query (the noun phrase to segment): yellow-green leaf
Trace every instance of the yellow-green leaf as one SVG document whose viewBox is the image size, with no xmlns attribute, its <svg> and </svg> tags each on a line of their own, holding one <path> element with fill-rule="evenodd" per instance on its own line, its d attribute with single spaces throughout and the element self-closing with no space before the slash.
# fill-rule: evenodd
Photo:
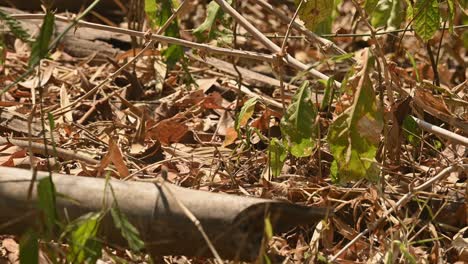
<svg viewBox="0 0 468 264">
<path fill-rule="evenodd" d="M 440 23 L 440 16 L 439 11 L 438 0 L 417 0 L 415 4 L 413 12 L 414 20 L 414 29 L 417 34 L 425 41 L 427 41 L 432 38 L 435 32 L 439 29 Z"/>
<path fill-rule="evenodd" d="M 237 131 L 243 126 L 245 126 L 250 118 L 252 117 L 255 107 L 257 100 L 256 98 L 251 98 L 245 102 L 239 113 L 239 115 L 235 123 L 235 127 Z"/>
<path fill-rule="evenodd" d="M 276 177 L 280 175 L 282 169 L 287 156 L 287 150 L 280 140 L 276 138 L 272 138 L 269 144 L 268 150 L 269 158 L 269 165 L 273 176 Z"/>
<path fill-rule="evenodd" d="M 311 31 L 315 29 L 316 25 L 330 17 L 331 17 L 333 11 L 334 5 L 334 0 L 295 0 L 296 6 L 299 6 L 300 2 L 304 1 L 298 13 L 301 20 L 304 21 L 305 26 Z"/>
<path fill-rule="evenodd" d="M 328 141 L 330 145 L 331 152 L 335 158 L 331 168 L 333 180 L 337 182 L 346 182 L 366 178 L 370 180 L 377 180 L 379 172 L 375 159 L 378 146 L 380 142 L 381 131 L 383 127 L 383 113 L 377 102 L 367 71 L 365 69 L 355 94 L 353 104 L 347 109 L 334 121 L 330 127 L 328 135 Z"/>
</svg>

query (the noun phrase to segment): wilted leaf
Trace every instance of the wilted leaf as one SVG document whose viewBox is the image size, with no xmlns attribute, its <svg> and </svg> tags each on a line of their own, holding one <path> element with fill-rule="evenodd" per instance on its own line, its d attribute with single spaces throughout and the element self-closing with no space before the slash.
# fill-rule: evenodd
<svg viewBox="0 0 468 264">
<path fill-rule="evenodd" d="M 99 229 L 101 217 L 101 213 L 89 213 L 79 218 L 74 225 L 74 229 L 71 233 L 70 238 L 70 250 L 68 251 L 67 260 L 71 263 L 95 263 L 101 256 L 101 251 L 102 247 L 96 236 Z"/>
<path fill-rule="evenodd" d="M 49 44 L 53 34 L 55 18 L 54 14 L 48 10 L 44 18 L 39 35 L 33 44 L 29 61 L 29 65 L 35 65 L 48 54 Z"/>
<path fill-rule="evenodd" d="M 414 18 L 414 29 L 417 34 L 425 41 L 431 39 L 434 34 L 439 28 L 439 22 L 440 18 L 439 9 L 439 5 L 437 0 L 417 0 L 414 6 L 413 14 Z"/>
<path fill-rule="evenodd" d="M 233 143 L 238 139 L 238 135 L 237 131 L 233 128 L 227 128 L 225 134 L 225 139 L 223 143 L 223 146 L 227 146 Z"/>
<path fill-rule="evenodd" d="M 326 0 L 309 0 L 303 2 L 302 6 L 298 13 L 301 20 L 304 21 L 305 25 L 309 30 L 313 31 L 318 24 L 323 21 L 330 17 L 331 17 L 333 11 L 334 5 L 334 1 Z M 302 0 L 295 0 L 296 5 L 297 7 Z"/>
<path fill-rule="evenodd" d="M 269 164 L 271 171 L 272 175 L 275 177 L 279 176 L 281 173 L 281 171 L 287 156 L 287 150 L 285 146 L 276 138 L 272 138 L 269 144 L 268 150 L 269 156 Z"/>
<path fill-rule="evenodd" d="M 328 135 L 328 141 L 330 145 L 331 152 L 335 158 L 331 169 L 334 180 L 338 182 L 344 182 L 366 178 L 372 180 L 376 180 L 379 173 L 378 168 L 375 163 L 375 157 L 380 140 L 381 131 L 383 127 L 383 114 L 377 103 L 367 71 L 367 56 L 365 56 L 366 63 L 356 92 L 354 96 L 353 104 L 347 109 L 334 121 L 330 127 Z"/>
<path fill-rule="evenodd" d="M 315 141 L 318 132 L 316 122 L 317 111 L 311 99 L 311 94 L 308 80 L 301 86 L 293 97 L 291 103 L 281 121 L 280 126 L 282 134 L 288 143 L 291 154 L 297 157 L 305 157 L 311 155 L 316 143 Z"/>
<path fill-rule="evenodd" d="M 255 107 L 257 100 L 256 98 L 251 98 L 245 102 L 240 111 L 238 117 L 235 122 L 235 127 L 238 132 L 241 127 L 247 125 L 248 120 L 252 117 Z"/>
</svg>

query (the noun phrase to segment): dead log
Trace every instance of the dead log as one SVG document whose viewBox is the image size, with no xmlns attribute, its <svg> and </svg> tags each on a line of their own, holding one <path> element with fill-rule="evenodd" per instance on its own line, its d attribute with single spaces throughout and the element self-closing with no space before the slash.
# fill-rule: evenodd
<svg viewBox="0 0 468 264">
<path fill-rule="evenodd" d="M 105 62 L 107 57 L 113 57 L 125 50 L 131 48 L 131 40 L 129 36 L 122 34 L 87 28 L 81 28 L 77 27 L 66 34 L 61 41 L 60 44 L 65 52 L 75 57 L 84 57 L 93 56 L 100 61 Z M 32 36 L 36 35 L 39 31 L 42 20 L 40 19 L 29 19 L 27 20 L 21 20 L 20 22 L 23 28 Z M 55 21 L 54 37 L 59 36 L 70 23 L 60 21 Z M 9 14 L 24 14 L 24 12 L 17 9 L 0 7 L 0 10 Z M 15 38 L 7 38 L 7 44 L 10 44 Z"/>
<path fill-rule="evenodd" d="M 326 208 L 313 208 L 277 201 L 206 192 L 182 188 L 168 183 L 155 184 L 144 182 L 126 182 L 111 179 L 110 183 L 115 193 L 115 199 L 120 209 L 138 230 L 149 254 L 160 255 L 211 256 L 204 239 L 194 224 L 186 215 L 178 202 L 186 206 L 198 219 L 220 256 L 227 259 L 253 260 L 257 257 L 264 231 L 264 223 L 265 215 L 269 214 L 275 231 L 280 232 L 297 225 L 314 224 L 328 214 Z M 26 199 L 32 176 L 30 170 L 0 167 L 0 226 L 4 227 L 1 233 L 22 234 L 26 229 L 36 225 L 37 217 L 22 217 L 34 210 L 37 202 L 36 187 L 31 200 Z M 52 174 L 57 193 L 63 194 L 57 197 L 57 208 L 59 216 L 72 220 L 87 213 L 109 209 L 115 201 L 109 189 L 105 187 L 105 179 L 58 174 Z M 101 224 L 101 238 L 110 244 L 126 246 L 126 242 L 115 227 L 108 213 Z M 39 171 L 38 179 L 46 177 L 49 173 Z"/>
</svg>

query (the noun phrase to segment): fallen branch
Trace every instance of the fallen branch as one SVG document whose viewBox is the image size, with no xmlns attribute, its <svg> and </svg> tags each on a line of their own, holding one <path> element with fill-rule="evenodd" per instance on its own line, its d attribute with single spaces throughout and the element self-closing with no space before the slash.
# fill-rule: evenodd
<svg viewBox="0 0 468 264">
<path fill-rule="evenodd" d="M 264 231 L 264 218 L 269 213 L 275 232 L 282 232 L 296 225 L 313 224 L 327 216 L 327 210 L 323 208 L 312 208 L 277 201 L 206 192 L 182 188 L 168 183 L 160 184 L 137 182 L 124 182 L 116 180 L 110 180 L 119 209 L 138 230 L 148 252 L 153 255 L 178 255 L 211 257 L 211 251 L 207 248 L 205 240 L 179 203 L 183 204 L 198 220 L 221 258 L 229 259 L 252 260 L 257 257 Z M 28 189 L 31 179 L 31 171 L 23 169 L 0 167 L 0 224 L 3 233 L 20 234 L 38 222 L 36 217 L 21 217 L 36 210 L 37 198 L 37 181 L 48 176 L 48 172 L 38 172 L 32 199 L 28 200 Z M 89 212 L 107 211 L 115 203 L 109 188 L 105 188 L 106 179 L 57 174 L 52 174 L 57 193 L 62 194 L 57 197 L 57 211 L 62 219 L 73 220 Z M 102 239 L 110 244 L 126 246 L 126 242 L 112 222 L 110 214 L 102 219 Z"/>
</svg>

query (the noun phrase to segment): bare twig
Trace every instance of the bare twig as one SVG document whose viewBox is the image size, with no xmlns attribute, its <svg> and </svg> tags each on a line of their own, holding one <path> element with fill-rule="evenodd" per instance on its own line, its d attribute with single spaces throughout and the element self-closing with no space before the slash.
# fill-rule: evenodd
<svg viewBox="0 0 468 264">
<path fill-rule="evenodd" d="M 466 146 L 468 146 L 468 138 L 465 137 L 442 128 L 431 124 L 415 117 L 413 117 L 413 118 L 420 128 L 426 131 L 430 132 L 434 134 L 453 141 L 457 143 L 462 144 Z"/>
</svg>

